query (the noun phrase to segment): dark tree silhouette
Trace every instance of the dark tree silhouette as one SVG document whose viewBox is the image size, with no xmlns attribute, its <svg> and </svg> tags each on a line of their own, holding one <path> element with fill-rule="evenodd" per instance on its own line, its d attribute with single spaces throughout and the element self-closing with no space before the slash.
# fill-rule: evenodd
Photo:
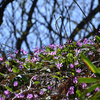
<svg viewBox="0 0 100 100">
<path fill-rule="evenodd" d="M 3 20 L 3 13 L 5 9 L 8 4 L 14 1 L 15 0 L 2 0 L 2 2 L 0 4 L 0 26 L 2 24 Z"/>
<path fill-rule="evenodd" d="M 97 1 L 99 2 L 95 2 L 95 0 L 89 0 L 91 1 L 85 0 L 87 1 L 77 0 L 78 1 L 74 0 L 73 1 L 67 0 L 50 0 L 52 1 L 46 0 L 20 0 L 2 0 L 2 1 L 0 4 L 0 26 L 1 24 L 0 31 L 1 31 L 0 34 L 2 35 L 2 39 L 6 41 L 4 43 L 7 45 L 9 45 L 9 40 L 10 42 L 10 46 L 19 50 L 22 48 L 24 42 L 24 46 L 25 48 L 25 45 L 31 54 L 31 50 L 37 45 L 41 48 L 43 47 L 41 46 L 46 46 L 50 44 L 54 44 L 58 43 L 61 45 L 63 45 L 67 38 L 68 39 L 76 40 L 76 36 L 77 36 L 83 40 L 85 38 L 89 38 L 92 36 L 98 35 L 98 31 L 100 28 L 100 23 L 99 25 L 100 19 L 99 12 L 100 14 L 100 0 Z M 95 20 L 95 24 L 94 22 L 93 20 Z M 5 29 L 6 31 L 6 32 L 4 31 Z M 95 8 L 94 6 L 95 4 Z M 97 16 L 98 14 L 98 18 Z M 3 19 L 4 17 L 4 21 Z"/>
</svg>

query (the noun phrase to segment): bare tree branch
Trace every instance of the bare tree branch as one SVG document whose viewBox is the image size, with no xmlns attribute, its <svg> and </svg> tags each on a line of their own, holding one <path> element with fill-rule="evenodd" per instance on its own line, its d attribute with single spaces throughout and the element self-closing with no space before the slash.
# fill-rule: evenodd
<svg viewBox="0 0 100 100">
<path fill-rule="evenodd" d="M 22 38 L 18 38 L 16 44 L 17 51 L 18 49 L 20 52 L 21 46 L 23 41 L 26 40 L 27 36 L 29 33 L 29 31 L 33 24 L 32 23 L 31 18 L 32 20 L 32 15 L 36 6 L 36 4 L 38 0 L 34 0 L 31 7 L 29 12 L 28 15 L 27 25 L 26 29 L 23 33 L 21 37 Z"/>
<path fill-rule="evenodd" d="M 5 9 L 8 4 L 14 1 L 15 0 L 2 0 L 2 2 L 0 4 L 0 26 L 2 24 L 3 20 L 3 13 Z"/>
<path fill-rule="evenodd" d="M 93 16 L 97 14 L 99 12 L 100 12 L 99 8 L 100 10 L 100 5 L 98 5 L 95 9 L 90 12 L 87 17 L 82 20 L 73 31 L 71 35 L 70 36 L 71 39 L 74 40 L 74 38 L 81 29 L 83 29 L 83 27 L 89 22 L 87 21 L 92 20 Z M 95 33 L 96 35 L 98 31 L 94 28 L 96 27 L 93 27 L 95 31 Z M 88 19 L 89 19 L 90 20 L 88 20 Z M 93 26 L 94 26 L 94 25 L 93 24 Z"/>
</svg>

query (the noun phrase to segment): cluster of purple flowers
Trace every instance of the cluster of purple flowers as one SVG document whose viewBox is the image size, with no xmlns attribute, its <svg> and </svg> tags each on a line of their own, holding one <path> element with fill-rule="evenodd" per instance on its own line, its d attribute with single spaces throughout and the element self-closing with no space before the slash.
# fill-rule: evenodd
<svg viewBox="0 0 100 100">
<path fill-rule="evenodd" d="M 65 46 L 50 44 L 52 45 L 49 45 L 49 48 L 54 50 L 50 51 L 46 51 L 44 50 L 45 48 L 44 46 L 42 50 L 41 50 L 37 47 L 33 50 L 34 52 L 34 57 L 30 58 L 31 59 L 26 58 L 25 61 L 25 62 L 29 62 L 29 61 L 33 63 L 40 60 L 39 55 L 41 52 L 44 56 L 45 55 L 49 54 L 47 55 L 52 56 L 55 58 L 53 59 L 57 61 L 55 64 L 59 70 L 60 70 L 63 65 L 59 58 L 61 58 L 57 56 L 57 51 L 54 49 L 61 49 Z M 72 64 L 71 62 L 70 64 L 70 68 L 72 68 L 72 70 L 75 70 L 77 74 L 78 73 L 81 73 L 81 69 L 76 67 L 78 64 L 79 66 L 79 60 L 74 60 L 76 61 Z M 70 86 L 68 90 L 67 95 L 66 93 L 67 100 L 68 100 L 68 97 L 71 95 L 76 94 L 74 93 L 75 91 L 75 86 Z M 28 93 L 26 97 L 28 99 L 34 99 L 38 98 L 38 94 L 34 94 L 34 95 L 30 93 Z M 17 63 L 19 64 L 19 69 L 22 71 L 24 67 L 24 66 L 23 62 L 22 62 L 18 60 L 17 59 Z M 4 92 L 5 96 L 5 98 L 9 98 L 10 94 L 10 91 L 9 90 L 5 90 Z M 80 52 L 80 49 L 74 49 L 75 53 L 75 57 L 78 57 Z M 26 95 L 20 94 L 15 94 L 16 98 L 24 98 L 25 96 Z M 77 85 L 78 81 L 78 78 L 76 77 L 74 77 L 73 80 L 74 85 Z M 82 43 L 80 38 L 77 42 L 77 45 L 80 47 L 82 47 Z M 84 89 L 88 86 L 87 85 L 86 83 L 82 83 L 82 89 Z M 83 41 L 84 44 L 88 44 L 90 42 L 85 38 Z M 7 64 L 6 67 L 10 72 L 14 71 L 9 67 L 9 64 Z M 13 85 L 14 87 L 18 86 L 18 81 L 14 81 Z M 29 52 L 24 51 L 24 49 L 19 50 L 25 55 Z M 44 95 L 45 92 L 42 90 L 40 90 L 39 93 L 39 95 Z M 51 90 L 52 90 L 52 86 L 48 86 L 47 89 L 48 87 L 48 91 Z M 96 92 L 100 91 L 100 89 L 98 86 L 95 90 Z M 34 76 L 33 79 L 35 81 L 37 80 L 37 76 Z M 0 94 L 0 100 L 4 100 L 4 99 Z M 88 54 L 91 55 L 92 55 L 93 52 L 89 51 Z M 11 59 L 12 58 L 16 57 L 14 55 L 10 55 Z M 19 51 L 17 50 L 16 49 L 15 54 L 18 54 Z M 0 61 L 3 61 L 3 57 L 0 57 Z M 66 53 L 65 51 L 63 54 L 62 52 L 62 56 L 67 54 Z M 91 93 L 87 93 L 86 96 L 89 96 L 90 94 Z M 100 52 L 100 47 L 98 50 L 99 54 Z M 78 100 L 78 98 L 73 98 L 76 100 Z M 72 41 L 69 41 L 69 43 L 72 43 Z M 66 99 L 62 99 L 62 100 L 66 100 Z M 99 31 L 100 33 L 100 30 Z"/>
</svg>

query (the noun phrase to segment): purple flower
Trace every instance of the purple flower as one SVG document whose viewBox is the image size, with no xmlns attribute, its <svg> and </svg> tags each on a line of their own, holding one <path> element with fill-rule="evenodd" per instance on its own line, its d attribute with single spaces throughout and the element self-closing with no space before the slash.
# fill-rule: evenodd
<svg viewBox="0 0 100 100">
<path fill-rule="evenodd" d="M 66 40 L 66 43 L 71 43 L 73 41 L 71 40 Z"/>
<path fill-rule="evenodd" d="M 34 94 L 34 97 L 37 98 L 39 96 L 36 94 Z"/>
<path fill-rule="evenodd" d="M 49 47 L 49 48 L 53 49 L 54 48 L 54 44 L 50 44 Z"/>
<path fill-rule="evenodd" d="M 96 38 L 96 34 L 93 39 L 95 42 Z"/>
<path fill-rule="evenodd" d="M 37 56 L 36 61 L 39 61 L 41 59 L 38 57 Z"/>
<path fill-rule="evenodd" d="M 63 66 L 62 63 L 60 65 L 59 62 L 56 64 L 58 69 L 60 70 L 60 66 L 61 68 Z"/>
<path fill-rule="evenodd" d="M 86 83 L 82 83 L 82 89 L 83 89 L 88 86 L 87 85 Z"/>
<path fill-rule="evenodd" d="M 74 94 L 74 86 L 70 86 L 70 88 L 69 88 L 67 93 L 66 95 L 67 97 L 70 93 L 70 95 Z"/>
<path fill-rule="evenodd" d="M 6 90 L 3 92 L 7 95 L 10 93 L 9 90 Z"/>
<path fill-rule="evenodd" d="M 27 97 L 27 99 L 29 99 L 33 98 L 33 95 L 32 94 L 28 94 Z"/>
<path fill-rule="evenodd" d="M 77 57 L 80 51 L 80 49 L 78 50 L 79 49 L 74 49 L 76 53 L 76 55 Z"/>
<path fill-rule="evenodd" d="M 19 98 L 24 98 L 24 96 L 25 95 L 21 94 L 20 93 Z"/>
<path fill-rule="evenodd" d="M 56 48 L 60 46 L 57 44 L 56 45 L 55 44 Z"/>
<path fill-rule="evenodd" d="M 78 65 L 79 64 L 78 59 L 74 64 L 74 65 Z"/>
<path fill-rule="evenodd" d="M 39 49 L 37 45 L 34 50 L 33 48 L 33 50 L 35 53 L 36 54 L 40 53 L 39 52 Z"/>
<path fill-rule="evenodd" d="M 38 78 L 35 76 L 32 78 L 35 80 Z"/>
<path fill-rule="evenodd" d="M 100 47 L 98 50 L 99 54 L 100 52 Z"/>
<path fill-rule="evenodd" d="M 97 76 L 93 73 L 92 76 L 95 77 Z"/>
<path fill-rule="evenodd" d="M 13 87 L 18 86 L 18 81 L 14 81 L 13 86 L 15 86 Z"/>
<path fill-rule="evenodd" d="M 43 55 L 47 55 L 47 52 L 43 52 Z"/>
<path fill-rule="evenodd" d="M 10 68 L 7 68 L 9 71 L 10 72 L 14 71 L 9 67 Z"/>
<path fill-rule="evenodd" d="M 21 52 L 25 55 L 29 52 L 27 51 L 26 51 Z"/>
<path fill-rule="evenodd" d="M 24 50 L 22 47 L 20 51 L 23 52 Z"/>
<path fill-rule="evenodd" d="M 59 48 L 62 49 L 64 47 L 60 45 Z"/>
<path fill-rule="evenodd" d="M 21 63 L 19 62 L 21 61 L 17 60 L 16 59 L 17 63 Z"/>
<path fill-rule="evenodd" d="M 11 73 L 13 70 L 12 71 L 11 66 L 10 68 L 8 64 L 7 63 L 6 67 Z"/>
<path fill-rule="evenodd" d="M 82 47 L 82 43 L 80 42 L 81 40 L 80 38 L 77 42 L 77 45 L 80 47 Z"/>
<path fill-rule="evenodd" d="M 25 56 L 28 52 L 27 51 L 23 51 L 25 50 L 21 48 L 20 52 L 21 51 Z"/>
<path fill-rule="evenodd" d="M 68 98 L 69 93 L 68 91 L 66 95 Z"/>
<path fill-rule="evenodd" d="M 51 90 L 52 90 L 52 86 L 48 86 L 48 89 Z"/>
<path fill-rule="evenodd" d="M 73 83 L 76 84 L 78 83 L 77 77 L 76 76 L 73 80 Z"/>
<path fill-rule="evenodd" d="M 3 57 L 0 57 L 0 61 L 3 61 Z"/>
<path fill-rule="evenodd" d="M 43 95 L 44 93 L 41 89 L 39 93 L 41 95 Z"/>
<path fill-rule="evenodd" d="M 22 70 L 23 68 L 22 64 L 21 66 L 20 64 L 19 69 Z"/>
<path fill-rule="evenodd" d="M 24 62 L 20 62 L 20 65 L 24 64 L 22 63 Z"/>
<path fill-rule="evenodd" d="M 86 96 L 89 96 L 90 94 L 91 93 L 87 93 Z"/>
<path fill-rule="evenodd" d="M 66 54 L 66 52 L 65 54 L 63 51 L 62 56 Z"/>
<path fill-rule="evenodd" d="M 27 58 L 26 57 L 25 62 L 28 62 L 30 60 Z"/>
<path fill-rule="evenodd" d="M 14 95 L 18 98 L 24 98 L 24 95 L 22 94 L 16 94 Z"/>
<path fill-rule="evenodd" d="M 88 41 L 90 42 L 90 44 L 94 45 L 93 41 L 92 40 Z"/>
<path fill-rule="evenodd" d="M 15 55 L 9 54 L 10 57 L 13 58 L 15 57 Z"/>
<path fill-rule="evenodd" d="M 36 58 L 32 58 L 31 61 L 32 63 L 36 61 Z"/>
<path fill-rule="evenodd" d="M 71 62 L 70 66 L 73 70 L 74 66 Z"/>
<path fill-rule="evenodd" d="M 54 56 L 54 59 L 58 59 L 58 57 Z"/>
<path fill-rule="evenodd" d="M 9 90 L 5 90 L 7 91 L 4 91 L 6 99 L 7 98 L 9 98 L 9 92 L 10 94 Z"/>
<path fill-rule="evenodd" d="M 86 37 L 83 41 L 83 43 L 88 44 L 88 41 Z"/>
<path fill-rule="evenodd" d="M 41 48 L 40 53 L 43 53 L 45 51 L 42 49 Z"/>
<path fill-rule="evenodd" d="M 81 71 L 81 69 L 79 68 L 75 71 L 78 73 L 82 72 Z"/>
<path fill-rule="evenodd" d="M 17 50 L 16 49 L 15 54 L 18 54 L 19 50 Z"/>
<path fill-rule="evenodd" d="M 40 59 L 38 56 L 37 58 L 35 57 L 31 59 L 31 61 L 32 63 L 36 61 L 39 61 Z"/>
<path fill-rule="evenodd" d="M 92 55 L 92 52 L 90 50 L 88 54 L 91 55 Z"/>
<path fill-rule="evenodd" d="M 75 100 L 77 100 L 79 99 L 75 97 Z"/>
<path fill-rule="evenodd" d="M 96 92 L 100 91 L 100 88 L 98 86 L 95 90 Z"/>
<path fill-rule="evenodd" d="M 43 46 L 41 47 L 44 49 L 47 47 Z"/>
<path fill-rule="evenodd" d="M 5 100 L 1 95 L 0 96 L 0 100 Z"/>
<path fill-rule="evenodd" d="M 56 55 L 56 51 L 51 51 L 53 52 L 49 52 L 49 55 Z"/>
</svg>

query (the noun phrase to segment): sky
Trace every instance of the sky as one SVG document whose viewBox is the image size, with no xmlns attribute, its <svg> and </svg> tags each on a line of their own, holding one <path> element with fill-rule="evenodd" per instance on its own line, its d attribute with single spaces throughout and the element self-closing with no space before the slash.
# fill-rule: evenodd
<svg viewBox="0 0 100 100">
<path fill-rule="evenodd" d="M 21 37 L 20 36 L 21 27 L 21 17 L 20 19 L 21 13 L 21 9 L 18 4 L 19 3 L 13 2 L 14 4 L 14 12 L 16 12 L 14 16 L 15 17 L 12 17 L 12 13 L 11 4 L 9 4 L 5 10 L 3 19 L 3 23 L 0 27 L 0 37 L 1 43 L 8 44 L 6 45 L 12 46 L 11 44 L 13 43 L 13 47 L 15 48 L 16 39 L 14 38 L 13 29 L 12 25 L 9 20 L 10 20 L 16 24 L 17 28 L 17 29 L 19 32 L 17 32 L 17 37 Z M 84 16 L 77 6 L 76 4 L 73 5 L 77 7 L 73 10 L 75 11 L 71 10 L 69 12 L 71 20 L 77 20 L 78 24 L 81 21 Z M 32 34 L 34 33 L 37 34 L 38 32 L 31 29 L 30 32 L 32 33 L 27 36 L 28 42 L 31 48 L 32 51 L 33 47 L 34 49 L 36 45 L 39 46 L 39 41 L 37 44 L 37 39 L 36 35 Z M 44 26 L 39 24 L 38 22 L 36 29 L 37 27 L 42 34 L 40 34 L 41 39 L 42 39 L 44 44 L 49 45 L 50 43 L 50 41 L 46 37 L 45 33 L 49 33 L 48 31 Z M 50 9 L 49 5 L 46 6 L 48 10 L 46 13 L 45 12 L 46 10 L 44 5 L 46 5 L 45 0 L 39 0 L 37 5 L 39 6 L 40 11 L 48 16 L 48 22 L 49 20 L 49 16 L 51 11 L 51 7 Z M 85 10 L 87 13 L 89 8 L 89 2 L 92 0 L 78 0 L 78 4 L 81 5 L 83 5 L 84 2 L 88 3 L 86 4 L 86 8 L 82 9 Z M 35 14 L 33 16 L 33 21 L 32 19 L 33 23 L 35 21 L 34 18 L 40 19 L 38 20 L 44 23 L 45 23 L 44 19 L 38 14 L 36 8 L 35 10 Z M 53 21 L 52 23 L 53 29 L 56 29 L 55 24 L 56 20 L 59 18 L 60 14 L 56 14 L 56 19 L 55 19 L 53 15 Z M 31 6 L 31 0 L 28 0 L 26 6 L 25 4 L 26 10 L 26 12 L 28 12 Z M 65 6 L 69 6 L 73 0 L 64 0 L 65 3 L 64 4 Z M 66 30 L 69 37 L 70 35 L 69 24 L 67 24 L 66 26 Z M 93 18 L 92 23 L 97 26 L 99 23 L 96 22 L 96 19 L 94 19 Z M 73 31 L 73 30 L 76 26 L 75 24 L 71 23 L 71 31 Z M 23 27 L 22 30 L 24 31 L 26 27 L 26 21 L 24 21 Z M 25 42 L 23 42 L 22 47 L 23 48 L 26 50 L 27 50 L 27 48 L 25 44 Z M 8 42 L 6 42 L 10 35 L 10 33 L 12 33 L 11 38 Z M 94 9 L 97 5 L 98 0 L 95 0 Z M 95 17 L 99 19 L 100 17 L 100 13 L 95 16 Z M 28 20 L 27 19 L 27 15 L 24 15 L 24 20 Z M 52 7 L 52 5 L 54 0 L 50 0 L 50 3 Z M 60 25 L 61 21 L 61 19 L 58 20 L 58 25 Z M 75 40 L 78 40 L 79 36 L 77 36 L 76 35 Z M 20 3 L 24 1 L 23 0 L 19 0 Z M 59 41 L 56 41 L 57 44 L 59 44 Z M 59 4 L 61 1 L 63 0 L 59 0 Z M 83 32 L 81 34 L 83 37 Z M 66 42 L 66 40 L 62 40 L 65 42 Z M 7 26 L 8 24 L 9 26 L 9 27 Z M 55 34 L 54 36 L 56 37 Z M 43 39 L 46 38 L 45 40 Z M 67 14 L 66 16 L 68 16 Z M 58 11 L 59 13 L 59 10 Z M 91 28 L 91 25 L 90 26 Z M 59 30 L 58 31 L 59 33 Z M 9 47 L 8 48 L 9 50 Z"/>
</svg>

